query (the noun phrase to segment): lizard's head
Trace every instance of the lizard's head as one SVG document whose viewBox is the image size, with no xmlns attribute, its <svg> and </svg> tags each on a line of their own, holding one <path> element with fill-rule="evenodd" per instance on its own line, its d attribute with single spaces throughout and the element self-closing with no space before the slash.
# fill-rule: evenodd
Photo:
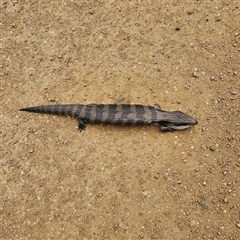
<svg viewBox="0 0 240 240">
<path fill-rule="evenodd" d="M 160 122 L 159 125 L 161 131 L 166 131 L 181 130 L 189 128 L 194 125 L 198 124 L 198 121 L 192 117 L 180 111 L 175 111 L 171 112 L 166 112 L 166 121 Z"/>
</svg>

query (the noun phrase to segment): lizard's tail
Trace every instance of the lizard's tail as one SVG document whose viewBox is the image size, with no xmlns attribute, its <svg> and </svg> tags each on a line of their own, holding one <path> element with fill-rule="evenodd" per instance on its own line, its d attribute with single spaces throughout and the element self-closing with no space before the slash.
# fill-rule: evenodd
<svg viewBox="0 0 240 240">
<path fill-rule="evenodd" d="M 76 117 L 79 111 L 80 107 L 80 105 L 74 104 L 68 104 L 66 105 L 53 105 L 37 106 L 25 108 L 19 109 L 21 111 L 26 111 L 38 113 L 42 113 L 58 115 L 68 115 L 74 117 Z"/>
</svg>

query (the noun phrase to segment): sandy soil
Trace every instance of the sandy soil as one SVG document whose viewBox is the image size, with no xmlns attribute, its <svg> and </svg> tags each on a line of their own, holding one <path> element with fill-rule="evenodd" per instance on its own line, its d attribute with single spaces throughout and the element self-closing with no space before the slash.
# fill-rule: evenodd
<svg viewBox="0 0 240 240">
<path fill-rule="evenodd" d="M 240 1 L 165 1 L 141 1 L 93 1 L 86 3 L 75 1 L 36 2 L 32 1 L 1 1 L 1 150 L 2 168 L 1 195 L 2 239 L 216 239 L 240 239 L 240 153 L 239 146 L 240 80 Z M 149 104 L 159 103 L 165 110 L 180 110 L 197 118 L 200 124 L 188 130 L 161 134 L 155 126 L 123 127 L 94 125 L 88 125 L 86 131 L 81 133 L 76 129 L 77 121 L 71 118 L 19 112 L 18 108 L 44 104 L 83 103 L 117 103 L 115 102 Z"/>
</svg>

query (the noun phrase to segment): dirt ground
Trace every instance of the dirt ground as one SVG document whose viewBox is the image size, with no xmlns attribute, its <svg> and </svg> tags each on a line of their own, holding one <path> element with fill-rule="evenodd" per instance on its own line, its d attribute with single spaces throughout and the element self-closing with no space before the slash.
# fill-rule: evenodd
<svg viewBox="0 0 240 240">
<path fill-rule="evenodd" d="M 222 239 L 240 240 L 240 128 L 239 124 L 240 104 L 240 1 L 109 1 L 17 1 L 1 1 L 1 146 L 2 171 L 1 192 L 1 216 L 2 226 L 1 239 Z M 180 110 L 197 118 L 199 124 L 187 130 L 161 134 L 156 126 L 122 127 L 118 126 L 88 125 L 86 130 L 80 133 L 77 129 L 77 120 L 66 117 L 19 112 L 18 108 L 47 104 L 82 103 L 118 103 L 160 104 L 165 111 Z"/>
</svg>

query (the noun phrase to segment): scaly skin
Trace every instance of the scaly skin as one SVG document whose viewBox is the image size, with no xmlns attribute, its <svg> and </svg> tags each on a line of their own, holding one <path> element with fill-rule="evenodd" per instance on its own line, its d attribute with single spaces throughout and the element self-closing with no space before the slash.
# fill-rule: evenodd
<svg viewBox="0 0 240 240">
<path fill-rule="evenodd" d="M 27 111 L 31 112 L 52 114 L 59 115 L 68 115 L 77 118 L 79 123 L 79 130 L 81 131 L 85 129 L 85 124 L 89 122 L 92 123 L 115 124 L 121 125 L 144 124 L 154 124 L 159 126 L 160 130 L 165 132 L 169 131 L 185 129 L 197 124 L 197 120 L 186 114 L 182 112 L 178 111 L 169 112 L 161 110 L 160 106 L 157 103 L 153 106 L 146 105 L 124 104 L 91 104 L 87 105 L 75 104 L 70 104 L 66 105 L 53 105 L 39 106 L 20 109 L 22 111 Z"/>
</svg>

